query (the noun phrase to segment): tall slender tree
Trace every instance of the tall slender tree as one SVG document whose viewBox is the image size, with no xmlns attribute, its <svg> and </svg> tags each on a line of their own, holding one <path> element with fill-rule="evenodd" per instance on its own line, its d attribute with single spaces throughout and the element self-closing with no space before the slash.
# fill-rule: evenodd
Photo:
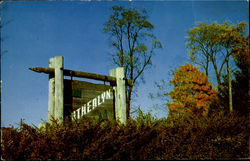
<svg viewBox="0 0 250 161">
<path fill-rule="evenodd" d="M 242 45 L 235 48 L 233 48 L 233 58 L 238 68 L 237 70 L 233 71 L 232 75 L 233 74 L 235 79 L 232 80 L 232 96 L 233 100 L 232 105 L 233 109 L 239 113 L 239 114 L 248 116 L 250 111 L 249 106 L 249 77 L 249 66 L 250 62 L 249 51 L 249 36 L 247 37 L 242 37 L 238 40 L 241 44 Z M 229 95 L 228 91 L 229 91 L 228 79 L 227 75 L 224 75 L 223 78 L 223 83 L 222 81 L 223 86 L 221 94 L 221 99 L 225 102 L 229 102 Z M 228 109 L 230 109 L 230 107 L 227 103 L 223 105 Z"/>
<path fill-rule="evenodd" d="M 125 77 L 132 80 L 133 86 L 129 86 L 126 90 L 127 100 L 127 116 L 129 117 L 130 112 L 131 98 L 134 85 L 138 84 L 138 78 L 143 79 L 143 72 L 152 65 L 152 57 L 155 49 L 162 47 L 160 42 L 156 38 L 151 31 L 155 28 L 148 20 L 148 16 L 145 8 L 140 11 L 135 8 L 126 8 L 118 6 L 114 6 L 112 9 L 112 13 L 104 25 L 104 32 L 110 35 L 112 47 L 114 48 L 112 55 L 112 59 L 114 64 L 121 67 L 124 67 Z"/>
<path fill-rule="evenodd" d="M 217 80 L 218 87 L 220 90 L 222 78 L 222 73 L 224 68 L 228 68 L 230 59 L 233 53 L 232 50 L 237 47 L 241 45 L 238 40 L 245 34 L 245 27 L 248 25 L 244 22 L 240 22 L 236 25 L 230 25 L 230 23 L 226 21 L 222 24 L 218 24 L 215 22 L 211 24 L 203 23 L 204 22 L 199 23 L 193 28 L 188 31 L 187 42 L 186 47 L 190 49 L 189 55 L 191 59 L 205 69 L 206 76 L 209 76 L 209 65 L 211 64 L 214 70 Z"/>
<path fill-rule="evenodd" d="M 247 24 L 244 22 L 240 22 L 236 25 L 230 24 L 227 20 L 222 24 L 218 24 L 215 22 L 211 24 L 202 23 L 198 23 L 195 28 L 189 30 L 187 38 L 187 47 L 191 49 L 189 55 L 192 60 L 204 68 L 208 77 L 209 64 L 211 64 L 214 70 L 217 79 L 218 91 L 222 93 L 223 83 L 222 85 L 223 73 L 223 69 L 227 68 L 228 91 L 229 103 L 229 107 L 230 111 L 233 111 L 231 80 L 231 72 L 230 61 L 233 62 L 232 57 L 234 53 L 233 50 L 242 46 L 240 39 L 244 37 L 245 31 Z"/>
</svg>

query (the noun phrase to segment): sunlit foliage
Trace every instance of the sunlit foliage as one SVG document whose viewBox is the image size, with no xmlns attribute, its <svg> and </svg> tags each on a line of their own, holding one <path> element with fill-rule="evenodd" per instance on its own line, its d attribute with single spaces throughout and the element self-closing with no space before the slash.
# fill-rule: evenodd
<svg viewBox="0 0 250 161">
<path fill-rule="evenodd" d="M 173 100 L 174 101 L 169 104 L 169 109 L 171 114 L 184 115 L 182 114 L 188 115 L 186 114 L 197 115 L 202 115 L 204 116 L 208 114 L 210 104 L 216 99 L 217 92 L 213 89 L 211 84 L 208 80 L 208 78 L 205 74 L 200 72 L 198 68 L 193 66 L 193 65 L 186 64 L 182 66 L 178 69 L 174 75 L 174 77 L 171 81 L 171 82 L 174 86 L 174 90 L 170 92 L 170 96 Z"/>
<path fill-rule="evenodd" d="M 232 24 L 228 21 L 223 22 L 225 23 L 219 24 L 216 22 L 209 24 L 202 22 L 197 23 L 196 26 L 188 31 L 187 42 L 186 47 L 190 49 L 189 51 L 189 55 L 192 61 L 200 65 L 205 71 L 205 73 L 208 77 L 210 66 L 211 66 L 216 75 L 217 80 L 218 88 L 220 88 L 222 79 L 223 70 L 225 67 L 225 65 L 229 66 L 230 59 L 233 55 L 234 58 L 236 53 L 235 51 L 242 47 L 242 41 L 246 32 L 247 23 L 243 22 L 240 22 L 236 25 Z"/>
<path fill-rule="evenodd" d="M 250 96 L 248 92 L 249 92 L 249 88 L 247 88 L 249 85 L 249 66 L 250 62 L 249 55 L 249 36 L 247 37 L 243 37 L 239 39 L 241 46 L 237 46 L 239 47 L 233 49 L 234 55 L 233 53 L 234 62 L 235 60 L 237 66 L 237 70 L 233 71 L 234 77 L 235 78 L 232 82 L 232 89 L 233 109 L 235 110 L 242 115 L 250 116 L 249 115 L 249 100 Z M 223 107 L 228 110 L 229 109 L 228 104 L 228 80 L 226 74 L 223 78 L 223 82 L 222 83 L 223 87 L 220 94 L 221 98 L 221 102 L 223 103 Z"/>
<path fill-rule="evenodd" d="M 126 125 L 119 124 L 118 122 L 100 121 L 91 120 L 87 118 L 74 122 L 64 122 L 64 124 L 59 124 L 55 122 L 51 125 L 48 124 L 46 128 L 39 129 L 28 125 L 23 122 L 19 129 L 11 127 L 3 131 L 1 144 L 2 154 L 2 158 L 8 160 L 101 160 L 149 160 L 160 159 L 164 160 L 173 159 L 234 159 L 247 158 L 249 153 L 249 118 L 236 115 L 235 113 L 230 113 L 218 112 L 211 115 L 211 117 L 201 117 L 195 116 L 157 120 L 149 114 L 143 114 L 140 110 L 138 116 L 135 120 L 129 119 Z"/>
<path fill-rule="evenodd" d="M 123 67 L 125 73 L 125 77 L 131 80 L 134 86 L 128 86 L 126 90 L 127 98 L 127 116 L 131 115 L 130 114 L 130 103 L 132 96 L 132 92 L 134 93 L 135 89 L 135 85 L 137 85 L 140 79 L 144 82 L 145 81 L 143 77 L 144 71 L 152 66 L 152 57 L 154 53 L 156 48 L 162 48 L 161 42 L 159 41 L 153 33 L 154 26 L 149 20 L 148 14 L 145 9 L 140 10 L 136 8 L 127 8 L 120 6 L 112 6 L 112 13 L 107 20 L 104 25 L 104 33 L 107 33 L 110 37 L 112 48 L 111 58 L 113 62 L 116 66 Z"/>
</svg>

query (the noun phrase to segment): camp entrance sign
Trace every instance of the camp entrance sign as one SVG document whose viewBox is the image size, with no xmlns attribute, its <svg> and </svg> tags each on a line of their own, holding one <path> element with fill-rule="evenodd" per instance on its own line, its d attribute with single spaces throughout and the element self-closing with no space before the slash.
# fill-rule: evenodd
<svg viewBox="0 0 250 161">
<path fill-rule="evenodd" d="M 109 102 L 107 100 L 111 99 L 111 89 L 108 90 L 103 92 L 103 93 L 92 99 L 83 105 L 75 109 L 72 113 L 72 119 L 78 119 L 82 117 L 84 115 L 94 113 L 94 114 L 91 114 L 96 116 L 96 111 L 98 110 L 95 110 L 98 106 L 100 110 L 98 111 L 99 115 L 98 116 L 102 118 L 103 116 L 108 117 L 106 118 L 112 119 L 114 115 L 113 112 L 113 107 L 112 103 L 111 106 L 106 106 L 106 107 L 101 104 L 106 104 L 104 103 Z M 108 116 L 108 110 L 110 115 L 109 118 Z M 102 106 L 104 107 L 100 109 L 100 106 Z M 104 113 L 101 112 L 103 111 Z"/>
<path fill-rule="evenodd" d="M 71 116 L 72 119 L 80 119 L 82 116 L 87 114 L 88 116 L 98 118 L 107 118 L 111 120 L 114 119 L 113 90 L 112 86 L 105 85 L 101 84 L 95 84 L 88 82 L 72 80 L 66 80 L 65 78 L 64 83 L 65 86 L 64 91 L 64 98 L 65 98 L 64 102 L 65 112 L 64 112 L 66 116 Z"/>
<path fill-rule="evenodd" d="M 49 59 L 49 67 L 35 67 L 29 68 L 30 70 L 41 73 L 45 73 L 49 75 L 49 91 L 48 95 L 49 99 L 48 104 L 48 122 L 52 123 L 51 122 L 53 118 L 61 122 L 66 118 L 71 118 L 72 120 L 81 118 L 85 115 L 92 118 L 104 118 L 112 120 L 113 119 L 118 120 L 122 123 L 126 123 L 127 119 L 126 112 L 126 85 L 131 85 L 129 80 L 125 79 L 124 75 L 124 71 L 122 67 L 115 68 L 109 71 L 109 76 L 98 74 L 79 71 L 68 70 L 64 68 L 63 56 L 56 56 Z M 104 84 L 97 84 L 84 81 L 74 80 L 72 78 L 77 77 L 97 80 L 104 81 Z M 71 79 L 64 79 L 64 76 L 70 76 Z M 110 83 L 110 85 L 106 85 L 105 81 Z"/>
</svg>

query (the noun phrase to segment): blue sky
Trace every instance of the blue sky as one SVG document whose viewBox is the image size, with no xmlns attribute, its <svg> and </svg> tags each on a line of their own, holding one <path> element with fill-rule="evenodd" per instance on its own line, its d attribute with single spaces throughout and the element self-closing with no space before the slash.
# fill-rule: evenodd
<svg viewBox="0 0 250 161">
<path fill-rule="evenodd" d="M 160 40 L 163 46 L 162 50 L 157 50 L 152 60 L 154 65 L 151 69 L 145 72 L 145 84 L 140 84 L 138 88 L 137 96 L 133 102 L 133 106 L 140 106 L 144 112 L 152 111 L 153 115 L 159 118 L 163 117 L 167 117 L 167 107 L 158 109 L 153 108 L 153 106 L 160 103 L 159 100 L 151 100 L 148 94 L 157 92 L 154 82 L 162 80 L 169 80 L 169 71 L 174 68 L 184 64 L 188 59 L 187 55 L 188 51 L 185 47 L 185 38 L 188 30 L 194 27 L 196 22 L 204 22 L 211 23 L 215 21 L 219 23 L 229 20 L 235 24 L 242 21 L 249 23 L 249 9 L 248 2 L 244 1 L 155 1 L 123 2 L 119 1 L 115 2 L 107 1 L 98 2 L 58 1 L 52 1 L 48 2 L 3 2 L 0 7 L 6 6 L 5 9 L 1 9 L 1 23 L 5 24 L 1 30 L 1 35 L 3 40 L 1 44 L 1 52 L 8 51 L 1 56 L 1 77 L 2 81 L 1 114 L 1 122 L 2 126 L 17 125 L 22 117 L 26 123 L 37 125 L 43 120 L 47 120 L 48 110 L 48 75 L 32 72 L 28 68 L 37 66 L 48 67 L 49 58 L 56 56 L 64 56 L 64 66 L 66 69 L 77 70 L 108 75 L 110 70 L 114 68 L 109 54 L 111 50 L 109 43 L 108 36 L 102 32 L 104 24 L 111 12 L 110 8 L 115 5 L 121 5 L 127 7 L 145 8 L 148 13 L 150 22 L 155 26 L 154 31 L 155 36 Z"/>
</svg>

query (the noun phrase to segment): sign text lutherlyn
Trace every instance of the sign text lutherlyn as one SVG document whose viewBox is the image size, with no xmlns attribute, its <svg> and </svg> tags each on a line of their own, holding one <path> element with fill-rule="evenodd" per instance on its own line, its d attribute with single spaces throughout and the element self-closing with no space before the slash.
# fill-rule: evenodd
<svg viewBox="0 0 250 161">
<path fill-rule="evenodd" d="M 72 112 L 72 116 L 71 114 L 72 119 L 80 119 L 83 115 L 87 114 L 93 110 L 97 107 L 104 103 L 106 99 L 111 99 L 111 89 L 107 89 L 109 90 L 105 91 L 96 97 L 86 103 L 76 110 Z"/>
</svg>

